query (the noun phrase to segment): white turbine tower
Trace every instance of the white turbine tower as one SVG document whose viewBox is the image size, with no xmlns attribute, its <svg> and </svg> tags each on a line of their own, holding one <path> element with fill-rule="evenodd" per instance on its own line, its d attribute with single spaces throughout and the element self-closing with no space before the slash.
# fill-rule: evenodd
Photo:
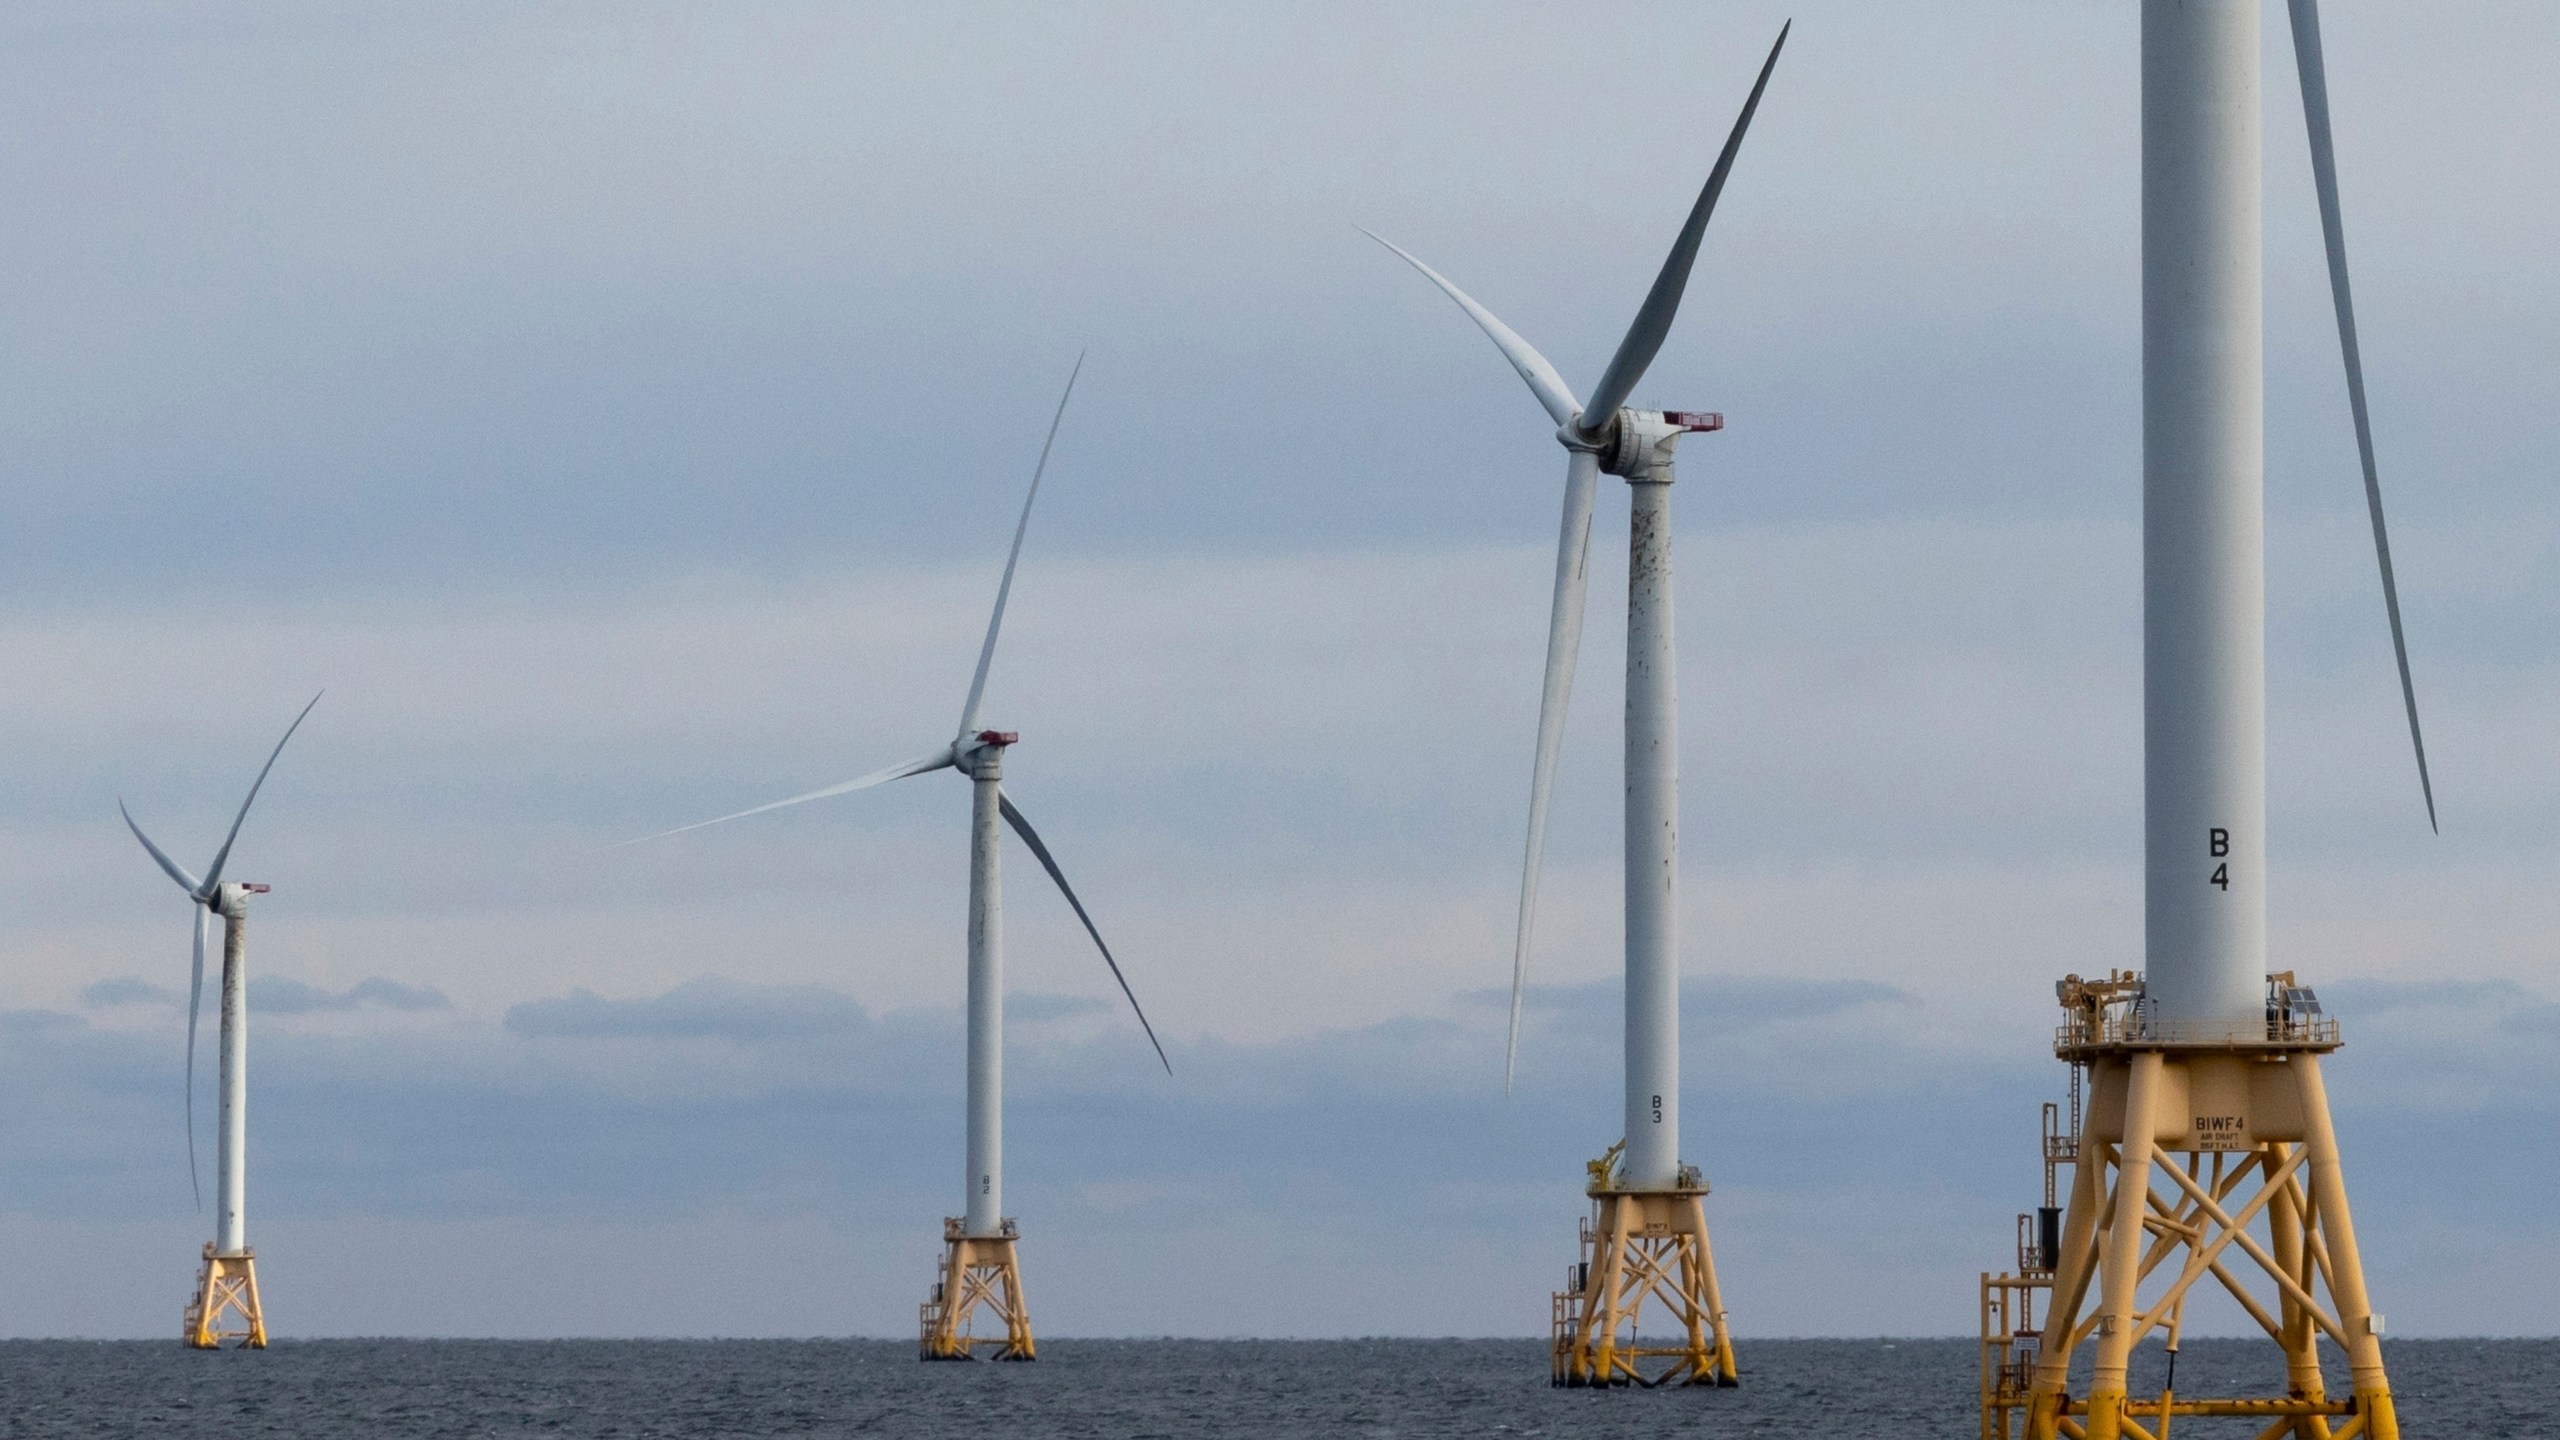
<svg viewBox="0 0 2560 1440">
<path fill-rule="evenodd" d="M 2331 1416 L 2365 1436 L 2393 1440 L 2398 1430 L 2321 1072 L 2339 1034 L 2292 972 L 2267 972 L 2263 512 L 2263 304 L 2260 8 L 2257 0 L 2145 0 L 2141 17 L 2146 875 L 2145 972 L 2062 982 L 2069 1022 L 2057 1052 L 2089 1077 L 2087 1121 L 2046 1155 L 2073 1157 L 2068 1211 L 2048 1200 L 2037 1254 L 2018 1285 L 2051 1284 L 2051 1311 L 2012 1373 L 2033 1375 L 2031 1386 L 1984 1395 L 1986 1407 L 2024 1408 L 2028 1435 L 2084 1434 L 2095 1440 L 2166 1431 L 2172 1414 L 2248 1415 L 2276 1421 L 2267 1434 L 2327 1435 Z M 2350 408 L 2407 723 L 2431 826 L 2434 810 L 2384 520 L 2346 262 L 2319 23 L 2314 0 L 2289 0 L 2293 40 Z M 2174 1356 L 2186 1296 L 2209 1275 L 2263 1322 L 2282 1351 L 2288 1384 L 2282 1397 L 2188 1398 L 2128 1390 L 2128 1359 L 2155 1328 Z M 2316 1345 L 2324 1333 L 2350 1360 L 2353 1398 L 2328 1399 Z M 2089 1393 L 2076 1402 L 2066 1393 L 2074 1351 L 2095 1340 Z"/>
<path fill-rule="evenodd" d="M 1113 955 L 1052 854 L 1001 784 L 1003 754 L 1019 735 L 980 727 L 980 706 L 1033 504 L 1081 365 L 1079 357 L 1049 428 L 1015 532 L 956 736 L 921 755 L 862 777 L 643 839 L 656 839 L 943 769 L 955 769 L 972 781 L 968 943 L 965 1216 L 946 1220 L 942 1277 L 920 1315 L 922 1357 L 937 1360 L 974 1359 L 974 1348 L 993 1348 L 1001 1360 L 1032 1360 L 1036 1354 L 1018 1271 L 1015 1222 L 1003 1215 L 1002 1166 L 1003 957 L 999 819 L 1013 829 L 1057 886 L 1098 949 L 1169 1075 L 1170 1063 Z M 971 1321 L 982 1305 L 1004 1324 L 1003 1337 L 975 1337 Z"/>
<path fill-rule="evenodd" d="M 269 885 L 225 881 L 223 874 L 242 823 L 281 751 L 320 697 L 316 695 L 290 725 L 259 772 L 202 880 L 178 864 L 140 828 L 119 799 L 119 810 L 135 837 L 196 907 L 186 1046 L 186 1116 L 191 1184 L 197 1183 L 192 1102 L 197 1027 L 203 984 L 207 930 L 216 913 L 226 922 L 219 1006 L 220 1094 L 217 1149 L 217 1233 L 204 1248 L 198 1281 L 185 1317 L 183 1336 L 192 1348 L 217 1349 L 225 1339 L 238 1339 L 248 1348 L 264 1348 L 267 1341 L 252 1252 L 245 1240 L 246 997 L 245 992 L 245 916 L 247 895 L 268 893 Z"/>
<path fill-rule="evenodd" d="M 1586 406 L 1536 349 L 1437 271 L 1374 234 L 1457 303 L 1494 342 L 1555 422 L 1568 464 L 1516 935 L 1505 1073 L 1507 1090 L 1514 1070 L 1549 798 L 1580 638 L 1588 541 L 1599 473 L 1626 478 L 1631 497 L 1625 733 L 1625 1127 L 1622 1148 L 1591 1167 L 1595 1219 L 1559 1314 L 1554 1375 L 1560 1385 L 1735 1383 L 1734 1363 L 1716 1285 L 1700 1199 L 1707 1190 L 1695 1167 L 1682 1164 L 1679 1145 L 1678 734 L 1669 500 L 1675 447 L 1684 434 L 1722 428 L 1721 415 L 1625 408 L 1670 331 L 1704 232 L 1788 33 L 1783 27 L 1660 272 Z M 1661 1296 L 1686 1336 L 1678 1346 L 1638 1350 L 1632 1339 L 1646 1296 Z M 1637 1360 L 1658 1354 L 1675 1362 L 1656 1376 L 1642 1375 Z"/>
</svg>

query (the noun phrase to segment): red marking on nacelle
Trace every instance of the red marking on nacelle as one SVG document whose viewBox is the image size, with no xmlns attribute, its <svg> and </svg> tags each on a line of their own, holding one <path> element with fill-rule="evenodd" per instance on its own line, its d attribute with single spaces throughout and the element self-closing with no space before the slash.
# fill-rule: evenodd
<svg viewBox="0 0 2560 1440">
<path fill-rule="evenodd" d="M 240 886 L 246 893 L 265 894 L 271 892 L 271 886 L 263 883 L 244 883 Z"/>
<path fill-rule="evenodd" d="M 1665 411 L 1664 416 L 1665 421 L 1685 431 L 1694 432 L 1718 431 L 1724 428 L 1724 416 L 1717 412 L 1697 412 Z"/>
<path fill-rule="evenodd" d="M 1008 746 L 1019 742 L 1018 732 L 1002 732 L 987 730 L 978 733 L 975 738 L 982 744 L 1000 746 Z"/>
</svg>

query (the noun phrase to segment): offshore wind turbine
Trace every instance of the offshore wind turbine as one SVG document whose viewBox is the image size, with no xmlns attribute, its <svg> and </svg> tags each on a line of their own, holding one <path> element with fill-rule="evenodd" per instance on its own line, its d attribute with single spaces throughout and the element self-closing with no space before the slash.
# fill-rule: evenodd
<svg viewBox="0 0 2560 1440">
<path fill-rule="evenodd" d="M 184 1317 L 183 1338 L 192 1348 L 215 1349 L 231 1338 L 248 1348 L 265 1348 L 267 1336 L 255 1271 L 255 1257 L 245 1238 L 246 995 L 245 990 L 246 897 L 270 892 L 267 884 L 227 881 L 222 877 L 244 820 L 281 751 L 321 697 L 316 694 L 286 730 L 254 780 L 222 844 L 201 879 L 177 863 L 139 827 L 120 798 L 118 808 L 129 828 L 166 875 L 183 889 L 195 911 L 187 1027 L 185 1092 L 190 1181 L 196 1183 L 193 1096 L 196 1039 L 203 984 L 207 932 L 216 914 L 225 922 L 218 1027 L 220 1094 L 218 1119 L 216 1237 L 204 1246 L 198 1280 Z"/>
<path fill-rule="evenodd" d="M 648 837 L 655 839 L 952 768 L 971 781 L 967 988 L 966 1163 L 964 1216 L 946 1218 L 940 1278 L 920 1311 L 920 1352 L 926 1360 L 971 1360 L 977 1348 L 994 1349 L 996 1359 L 1030 1361 L 1037 1355 L 1018 1269 L 1016 1222 L 1003 1214 L 1002 1157 L 1003 968 L 1000 822 L 1011 827 L 1058 888 L 1093 941 L 1169 1075 L 1170 1063 L 1108 946 L 1046 844 L 1001 784 L 1004 752 L 1019 740 L 1018 733 L 980 727 L 981 705 L 1032 507 L 1084 358 L 1080 355 L 1049 426 L 1012 541 L 956 735 L 923 754 L 855 779 Z M 976 1337 L 972 1321 L 982 1307 L 1004 1326 L 1002 1337 Z"/>
<path fill-rule="evenodd" d="M 1567 470 L 1516 932 L 1505 1069 L 1506 1091 L 1514 1073 L 1547 810 L 1575 666 L 1585 602 L 1587 549 L 1599 473 L 1621 476 L 1630 484 L 1630 555 L 1624 736 L 1625 998 L 1625 1129 L 1620 1144 L 1590 1166 L 1594 1216 L 1556 1308 L 1552 1378 L 1561 1385 L 1735 1384 L 1736 1372 L 1700 1200 L 1709 1190 L 1696 1167 L 1682 1163 L 1679 1144 L 1678 745 L 1670 506 L 1674 450 L 1684 435 L 1722 429 L 1721 414 L 1629 408 L 1627 402 L 1669 334 L 1705 231 L 1792 24 L 1774 42 L 1719 155 L 1649 292 L 1586 405 L 1539 352 L 1451 281 L 1400 247 L 1371 234 L 1446 293 L 1493 341 L 1555 423 Z M 1684 1336 L 1677 1346 L 1638 1347 L 1637 1319 L 1647 1298 L 1660 1298 Z M 1665 1356 L 1673 1363 L 1648 1376 L 1637 1362 Z"/>
<path fill-rule="evenodd" d="M 2074 1067 L 2071 1124 L 2048 1120 L 2046 1205 L 2006 1293 L 2023 1305 L 2049 1286 L 2050 1313 L 1993 1330 L 1992 1279 L 1985 1278 L 1986 1349 L 2006 1352 L 1985 1374 L 1985 1433 L 2006 1435 L 2018 1411 L 2034 1440 L 2166 1433 L 2173 1415 L 2241 1415 L 2302 1440 L 2337 1432 L 2397 1440 L 2396 1418 L 2321 1070 L 2339 1030 L 2292 971 L 2267 971 L 2263 509 L 2263 286 L 2259 0 L 2145 0 L 2141 20 L 2146 916 L 2144 970 L 2061 982 L 2067 1018 L 2056 1053 Z M 2346 256 L 2316 0 L 2288 0 L 2293 44 L 2352 422 L 2406 719 L 2430 827 L 2435 813 L 2384 518 Z M 2281 1395 L 2206 1398 L 2175 1393 L 2175 1356 L 2186 1299 L 2208 1275 L 2262 1323 L 2279 1350 L 2286 1379 Z M 2156 1396 L 2129 1390 L 2132 1349 L 2155 1330 L 2166 1339 L 2169 1375 Z M 2324 1335 L 2347 1354 L 2352 1395 L 2330 1398 L 2316 1346 Z M 2083 1343 L 2094 1347 L 2087 1395 L 2068 1395 L 2071 1360 Z M 2056 1164 L 2074 1169 L 2068 1207 L 2054 1204 Z"/>
</svg>

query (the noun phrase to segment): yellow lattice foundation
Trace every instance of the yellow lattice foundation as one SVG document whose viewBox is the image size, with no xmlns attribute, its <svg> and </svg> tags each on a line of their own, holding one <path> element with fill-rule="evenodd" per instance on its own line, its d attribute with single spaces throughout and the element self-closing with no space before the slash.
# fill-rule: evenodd
<svg viewBox="0 0 2560 1440">
<path fill-rule="evenodd" d="M 929 1299 L 920 1308 L 920 1358 L 927 1360 L 974 1360 L 978 1349 L 992 1349 L 997 1360 L 1030 1361 L 1037 1358 L 1019 1274 L 1016 1252 L 1017 1232 L 1013 1220 L 1005 1219 L 997 1236 L 966 1235 L 963 1220 L 947 1217 L 941 1275 Z M 978 1337 L 973 1328 L 982 1311 L 1000 1332 Z"/>
<path fill-rule="evenodd" d="M 243 1348 L 266 1348 L 267 1340 L 254 1265 L 254 1251 L 244 1250 L 232 1255 L 217 1255 L 212 1243 L 206 1243 L 196 1289 L 185 1314 L 183 1336 L 186 1344 L 197 1349 L 220 1349 L 227 1340 Z"/>
<path fill-rule="evenodd" d="M 1568 1387 L 1672 1384 L 1735 1385 L 1737 1373 L 1716 1281 L 1702 1201 L 1709 1189 L 1693 1169 L 1684 1169 L 1680 1186 L 1657 1191 L 1615 1189 L 1609 1173 L 1611 1157 L 1593 1163 L 1592 1212 L 1580 1228 L 1580 1260 L 1570 1273 L 1569 1287 L 1552 1296 L 1552 1384 Z M 1641 1343 L 1638 1328 L 1650 1300 L 1677 1343 Z"/>
<path fill-rule="evenodd" d="M 2320 1061 L 2338 1046 L 2336 1029 L 2287 975 L 2273 977 L 2265 1036 L 2188 1039 L 2159 1035 L 2138 1014 L 2139 982 L 2129 976 L 2063 985 L 2072 1020 L 2061 1032 L 2058 1053 L 2089 1071 L 2090 1101 L 2024 1416 L 2028 1440 L 2155 1440 L 2178 1415 L 2263 1418 L 2262 1440 L 2398 1440 L 2396 1416 L 2379 1345 L 2383 1326 L 2368 1302 Z M 2134 1347 L 2156 1330 L 2175 1351 L 2187 1300 L 2207 1280 L 2231 1295 L 2278 1347 L 2285 1384 L 2281 1393 L 2246 1398 L 2128 1393 L 2128 1362 Z M 2345 1352 L 2352 1378 L 2349 1398 L 2327 1397 L 2316 1346 L 2323 1335 Z M 2070 1360 L 2084 1343 L 2095 1346 L 2090 1392 L 2083 1398 L 2068 1394 Z"/>
</svg>

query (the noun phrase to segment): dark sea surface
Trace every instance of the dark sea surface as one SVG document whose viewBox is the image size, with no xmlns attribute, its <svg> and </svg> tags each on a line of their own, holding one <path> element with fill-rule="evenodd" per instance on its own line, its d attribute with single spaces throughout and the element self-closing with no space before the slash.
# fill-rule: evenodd
<svg viewBox="0 0 2560 1440">
<path fill-rule="evenodd" d="M 1550 1389 L 1540 1341 L 1044 1341 L 1037 1364 L 920 1365 L 909 1342 L 884 1341 L 281 1341 L 265 1353 L 192 1353 L 174 1342 L 0 1342 L 0 1435 L 14 1436 L 570 1437 L 893 1436 L 939 1437 L 1516 1436 L 1977 1436 L 1975 1347 L 1970 1340 L 1744 1342 L 1742 1386 L 1733 1390 L 1567 1391 Z M 2560 1437 L 2560 1341 L 2391 1340 L 2386 1352 L 2408 1437 Z M 2180 1390 L 2189 1392 L 2272 1364 L 2264 1343 L 2193 1339 L 2180 1359 Z M 2255 1424 L 2180 1419 L 2176 1437 L 2252 1436 Z M 2163 1357 L 2155 1346 L 2137 1355 L 2134 1388 L 2157 1385 Z"/>
</svg>

